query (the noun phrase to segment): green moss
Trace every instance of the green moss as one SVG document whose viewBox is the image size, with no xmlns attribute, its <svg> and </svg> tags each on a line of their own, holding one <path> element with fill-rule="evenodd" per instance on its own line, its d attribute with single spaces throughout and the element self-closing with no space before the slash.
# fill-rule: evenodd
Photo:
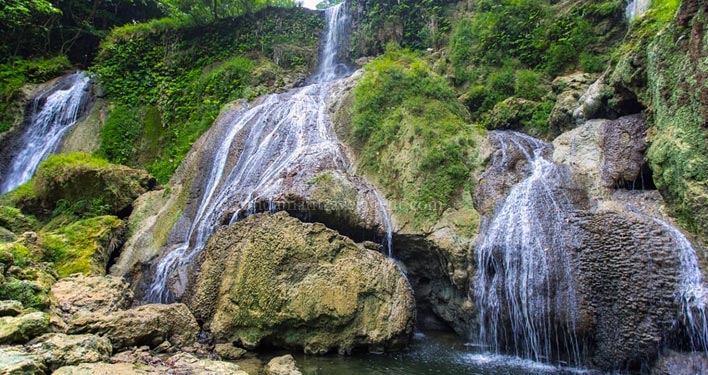
<svg viewBox="0 0 708 375">
<path fill-rule="evenodd" d="M 475 158 L 473 147 L 478 130 L 464 122 L 468 114 L 457 101 L 454 92 L 443 79 L 432 72 L 424 61 L 407 51 L 386 52 L 367 66 L 367 72 L 354 89 L 354 103 L 352 117 L 352 135 L 363 169 L 380 186 L 387 188 L 388 197 L 401 203 L 397 208 L 399 215 L 418 223 L 433 221 L 450 205 L 453 197 L 468 179 L 470 167 Z"/>
<path fill-rule="evenodd" d="M 54 231 L 42 234 L 42 241 L 40 246 L 45 250 L 45 260 L 53 262 L 60 277 L 64 277 L 74 273 L 82 273 L 88 275 L 105 275 L 107 263 L 113 250 L 122 242 L 125 229 L 125 223 L 116 217 L 110 216 L 102 216 L 75 222 Z"/>
<path fill-rule="evenodd" d="M 109 163 L 104 159 L 81 153 L 72 153 L 51 156 L 41 163 L 31 183 L 31 195 L 24 186 L 19 193 L 11 193 L 8 199 L 24 212 L 32 213 L 45 218 L 67 214 L 85 217 L 108 214 L 118 214 L 131 204 L 133 200 L 146 191 L 154 181 L 145 171 L 135 170 Z"/>
<path fill-rule="evenodd" d="M 28 83 L 41 83 L 58 76 L 70 69 L 71 65 L 66 57 L 62 55 L 53 58 L 32 60 L 28 59 L 16 59 L 10 62 L 4 64 L 0 64 L 0 133 L 7 131 L 14 125 L 20 121 L 22 114 L 22 109 L 16 103 L 22 86 Z"/>
<path fill-rule="evenodd" d="M 25 215 L 17 208 L 0 205 L 0 227 L 3 227 L 14 233 L 19 234 L 28 231 L 36 230 L 38 226 L 37 220 L 31 216 Z"/>
</svg>

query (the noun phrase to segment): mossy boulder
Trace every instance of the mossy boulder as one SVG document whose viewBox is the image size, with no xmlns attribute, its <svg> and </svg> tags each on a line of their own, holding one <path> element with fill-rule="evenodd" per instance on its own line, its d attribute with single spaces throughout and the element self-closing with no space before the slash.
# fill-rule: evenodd
<svg viewBox="0 0 708 375">
<path fill-rule="evenodd" d="M 109 214 L 126 215 L 133 201 L 139 196 L 154 187 L 157 182 L 147 172 L 109 163 L 105 160 L 82 153 L 52 155 L 41 164 L 32 180 L 9 194 L 3 200 L 27 213 L 43 216 L 47 216 L 56 210 L 76 214 Z"/>
<path fill-rule="evenodd" d="M 50 318 L 48 314 L 40 312 L 36 312 L 14 317 L 0 317 L 0 344 L 24 343 L 35 337 L 45 333 L 49 326 Z"/>
<path fill-rule="evenodd" d="M 19 242 L 13 243 L 0 243 L 0 300 L 15 300 L 21 302 L 25 307 L 38 308 L 45 308 L 48 304 L 48 292 L 57 277 L 56 273 L 51 264 L 37 260 L 37 254 Z"/>
<path fill-rule="evenodd" d="M 59 276 L 64 277 L 74 273 L 82 273 L 88 275 L 105 275 L 107 265 L 112 254 L 123 242 L 127 227 L 123 221 L 114 216 L 99 216 L 78 221 L 62 227 L 54 231 L 41 234 L 38 245 L 43 248 L 49 258 L 53 261 Z"/>
<path fill-rule="evenodd" d="M 413 296 L 410 286 L 395 264 L 380 253 L 366 249 L 320 224 L 306 224 L 282 212 L 274 215 L 259 214 L 218 230 L 212 237 L 198 259 L 188 287 L 183 298 L 206 330 L 210 330 L 218 343 L 234 343 L 249 348 L 266 345 L 301 349 L 308 353 L 322 354 L 335 350 L 344 354 L 360 347 L 378 350 L 400 348 L 410 340 L 415 317 Z"/>
<path fill-rule="evenodd" d="M 37 220 L 30 216 L 24 214 L 17 208 L 0 205 L 0 226 L 16 234 L 20 234 L 24 232 L 36 230 L 38 225 Z"/>
<path fill-rule="evenodd" d="M 77 274 L 61 279 L 52 286 L 50 296 L 50 308 L 53 315 L 66 324 L 70 322 L 77 315 L 83 313 L 99 313 L 105 315 L 129 308 L 132 303 L 133 295 L 126 282 L 121 278 L 109 276 L 104 277 L 88 276 Z"/>
</svg>

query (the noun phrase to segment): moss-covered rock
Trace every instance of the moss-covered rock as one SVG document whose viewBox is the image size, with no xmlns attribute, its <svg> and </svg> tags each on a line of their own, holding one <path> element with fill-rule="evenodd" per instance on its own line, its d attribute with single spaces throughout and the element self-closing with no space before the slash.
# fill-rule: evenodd
<svg viewBox="0 0 708 375">
<path fill-rule="evenodd" d="M 0 317 L 0 344 L 20 343 L 24 343 L 37 336 L 41 335 L 48 330 L 50 318 L 48 314 L 40 312 L 36 312 L 14 317 Z"/>
<path fill-rule="evenodd" d="M 184 297 L 194 314 L 214 336 L 218 342 L 234 342 L 250 348 L 265 344 L 302 349 L 306 352 L 321 354 L 334 350 L 345 353 L 359 347 L 374 349 L 397 349 L 408 341 L 412 332 L 415 313 L 413 296 L 409 285 L 394 263 L 378 252 L 367 250 L 320 224 L 304 224 L 283 212 L 273 215 L 255 215 L 220 230 L 212 237 L 198 259 L 198 272 L 194 273 Z"/>
<path fill-rule="evenodd" d="M 2 199 L 26 213 L 47 216 L 53 212 L 64 212 L 83 215 L 108 214 L 125 214 L 124 210 L 128 209 L 137 197 L 154 187 L 156 181 L 147 172 L 111 164 L 104 160 L 81 153 L 52 155 L 41 164 L 31 182 L 22 186 Z"/>
<path fill-rule="evenodd" d="M 101 216 L 78 221 L 41 235 L 38 245 L 47 252 L 46 256 L 53 261 L 60 277 L 64 277 L 74 273 L 82 273 L 88 275 L 105 275 L 107 265 L 114 251 L 123 243 L 126 226 L 123 221 L 113 216 Z"/>
<path fill-rule="evenodd" d="M 37 220 L 30 216 L 24 214 L 17 208 L 0 205 L 0 227 L 3 227 L 16 234 L 20 234 L 24 232 L 36 230 L 38 225 Z"/>
<path fill-rule="evenodd" d="M 654 174 L 654 182 L 679 218 L 682 224 L 707 241 L 708 235 L 708 213 L 706 204 L 708 197 L 708 96 L 706 57 L 708 53 L 708 38 L 704 38 L 708 22 L 708 3 L 698 0 L 682 1 L 676 13 L 677 2 L 657 2 L 644 16 L 633 23 L 625 46 L 612 71 L 609 82 L 615 89 L 619 98 L 633 96 L 650 109 L 653 127 L 649 132 L 650 146 L 646 154 Z"/>
</svg>

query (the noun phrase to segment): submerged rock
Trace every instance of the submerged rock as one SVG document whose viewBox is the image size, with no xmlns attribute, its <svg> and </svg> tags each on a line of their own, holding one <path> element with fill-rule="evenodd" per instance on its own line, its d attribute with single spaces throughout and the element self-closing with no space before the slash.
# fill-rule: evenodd
<svg viewBox="0 0 708 375">
<path fill-rule="evenodd" d="M 303 375 L 298 369 L 295 361 L 292 355 L 287 355 L 276 357 L 269 361 L 264 370 L 265 375 Z"/>
<path fill-rule="evenodd" d="M 291 348 L 302 348 L 306 353 L 322 354 L 335 350 L 345 354 L 359 347 L 367 347 L 373 350 L 396 349 L 407 343 L 411 336 L 415 317 L 413 296 L 409 285 L 394 263 L 381 254 L 364 248 L 320 224 L 305 224 L 283 212 L 273 215 L 255 215 L 217 231 L 199 257 L 184 299 L 197 318 L 214 336 L 217 342 L 233 342 L 250 349 L 265 344 Z"/>
</svg>

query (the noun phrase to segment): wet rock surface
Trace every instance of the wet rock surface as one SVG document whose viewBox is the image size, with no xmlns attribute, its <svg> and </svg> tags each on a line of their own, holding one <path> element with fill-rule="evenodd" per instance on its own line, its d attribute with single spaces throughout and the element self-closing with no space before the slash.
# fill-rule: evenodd
<svg viewBox="0 0 708 375">
<path fill-rule="evenodd" d="M 377 350 L 402 348 L 411 337 L 415 316 L 413 296 L 409 285 L 394 263 L 379 253 L 364 248 L 320 224 L 303 223 L 285 213 L 272 215 L 255 215 L 216 232 L 197 261 L 197 266 L 185 296 L 186 302 L 205 329 L 211 332 L 218 343 L 231 341 L 249 349 L 264 345 L 301 349 L 307 353 L 322 354 L 332 351 L 347 353 L 360 347 Z"/>
</svg>

